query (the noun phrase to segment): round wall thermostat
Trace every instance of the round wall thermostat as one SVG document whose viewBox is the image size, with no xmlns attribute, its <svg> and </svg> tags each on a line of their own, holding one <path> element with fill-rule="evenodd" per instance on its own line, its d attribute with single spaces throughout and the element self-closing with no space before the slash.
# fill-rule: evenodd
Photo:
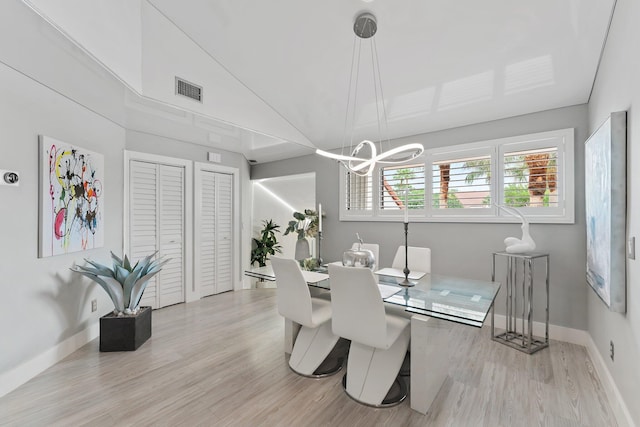
<svg viewBox="0 0 640 427">
<path fill-rule="evenodd" d="M 4 181 L 8 184 L 14 184 L 18 182 L 19 178 L 18 174 L 14 172 L 5 172 L 3 176 Z"/>
</svg>

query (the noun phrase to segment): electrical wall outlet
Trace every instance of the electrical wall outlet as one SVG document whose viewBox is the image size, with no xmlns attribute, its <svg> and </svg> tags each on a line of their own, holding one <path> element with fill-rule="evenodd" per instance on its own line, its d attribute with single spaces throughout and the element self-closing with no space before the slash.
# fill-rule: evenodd
<svg viewBox="0 0 640 427">
<path fill-rule="evenodd" d="M 91 302 L 91 312 L 93 312 L 97 311 L 97 299 L 93 299 Z"/>
<path fill-rule="evenodd" d="M 610 357 L 613 362 L 614 360 L 614 345 L 613 341 L 610 341 Z"/>
</svg>

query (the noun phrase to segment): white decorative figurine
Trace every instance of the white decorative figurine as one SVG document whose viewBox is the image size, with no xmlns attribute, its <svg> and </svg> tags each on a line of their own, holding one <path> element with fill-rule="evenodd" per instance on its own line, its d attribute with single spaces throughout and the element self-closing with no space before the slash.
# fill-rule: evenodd
<svg viewBox="0 0 640 427">
<path fill-rule="evenodd" d="M 504 242 L 506 246 L 506 253 L 523 253 L 535 251 L 536 245 L 529 232 L 529 224 L 524 215 L 517 209 L 512 207 L 508 207 L 500 205 L 495 205 L 507 212 L 522 219 L 522 238 L 510 237 L 505 238 Z"/>
</svg>

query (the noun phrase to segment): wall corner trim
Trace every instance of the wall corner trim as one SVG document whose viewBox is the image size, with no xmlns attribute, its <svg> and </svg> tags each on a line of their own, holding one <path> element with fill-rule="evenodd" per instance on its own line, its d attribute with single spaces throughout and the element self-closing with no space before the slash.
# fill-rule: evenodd
<svg viewBox="0 0 640 427">
<path fill-rule="evenodd" d="M 608 368 L 591 336 L 587 335 L 589 340 L 585 346 L 589 356 L 592 361 L 594 368 L 600 379 L 604 390 L 618 423 L 622 427 L 635 427 L 636 425 L 633 420 L 626 404 Z"/>
<path fill-rule="evenodd" d="M 97 318 L 96 321 L 83 330 L 68 338 L 37 356 L 9 371 L 4 373 L 0 373 L 0 397 L 6 395 L 42 372 L 60 361 L 86 344 L 99 336 L 99 323 Z"/>
</svg>

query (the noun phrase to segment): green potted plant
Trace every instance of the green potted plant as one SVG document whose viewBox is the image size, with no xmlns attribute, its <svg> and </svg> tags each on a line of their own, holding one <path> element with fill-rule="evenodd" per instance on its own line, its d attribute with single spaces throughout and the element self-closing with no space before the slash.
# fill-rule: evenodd
<svg viewBox="0 0 640 427">
<path fill-rule="evenodd" d="M 271 220 L 263 220 L 264 227 L 260 232 L 260 238 L 253 238 L 253 248 L 251 252 L 251 265 L 257 262 L 260 268 L 266 266 L 266 262 L 269 258 L 269 255 L 275 255 L 276 252 L 281 253 L 282 251 L 281 247 L 278 243 L 276 236 L 279 231 L 280 226 L 276 224 Z"/>
<path fill-rule="evenodd" d="M 287 228 L 284 233 L 284 235 L 288 235 L 290 233 L 297 233 L 298 241 L 307 237 L 317 237 L 319 222 L 318 214 L 316 211 L 309 209 L 305 209 L 304 212 L 294 212 L 293 214 L 294 220 L 289 221 Z"/>
<path fill-rule="evenodd" d="M 152 260 L 156 253 L 149 255 L 132 266 L 126 254 L 122 259 L 111 252 L 113 267 L 108 267 L 91 260 L 84 259 L 91 266 L 76 266 L 70 270 L 89 278 L 102 287 L 110 297 L 114 305 L 114 311 L 100 318 L 100 351 L 124 351 L 135 350 L 151 336 L 151 307 L 140 307 L 140 301 L 149 279 L 156 275 L 170 259 L 160 259 Z"/>
<path fill-rule="evenodd" d="M 307 238 L 314 238 L 318 236 L 319 222 L 318 212 L 311 209 L 305 209 L 304 212 L 294 212 L 293 214 L 294 220 L 290 220 L 284 234 L 297 233 L 297 238 L 296 253 L 298 253 L 298 247 L 302 246 L 306 248 L 300 253 L 307 253 L 300 258 L 296 255 L 302 269 L 307 270 L 315 270 L 318 266 L 318 259 L 309 256 L 309 243 Z"/>
</svg>

